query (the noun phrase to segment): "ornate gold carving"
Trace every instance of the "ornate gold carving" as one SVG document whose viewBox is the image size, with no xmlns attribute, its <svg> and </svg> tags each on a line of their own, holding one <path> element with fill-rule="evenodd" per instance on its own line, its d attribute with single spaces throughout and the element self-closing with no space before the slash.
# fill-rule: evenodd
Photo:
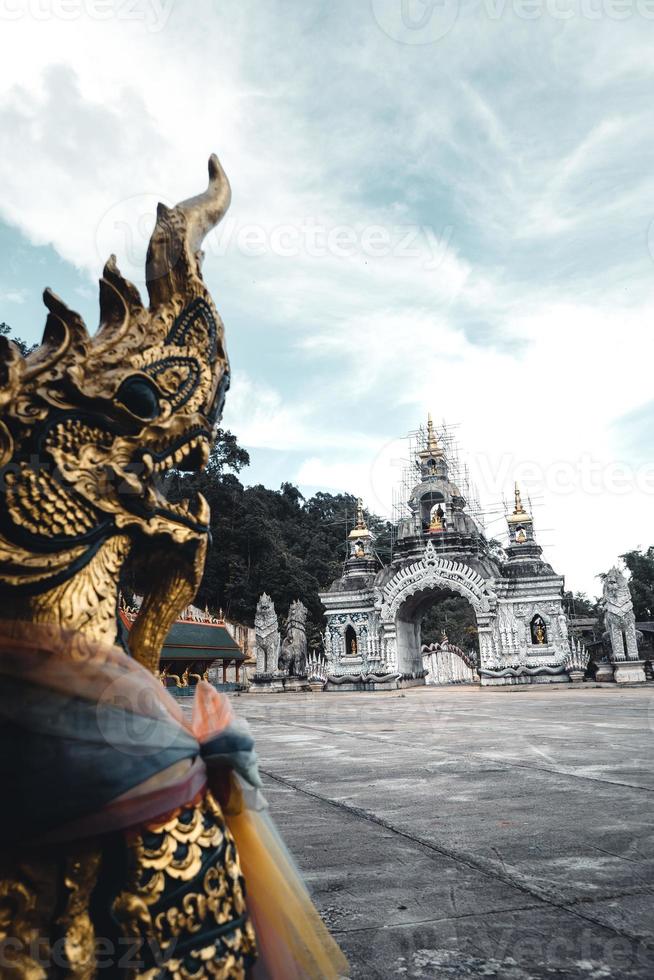
<svg viewBox="0 0 654 980">
<path fill-rule="evenodd" d="M 21 618 L 84 630 L 101 640 L 114 638 L 118 577 L 126 560 L 148 588 L 140 616 L 131 633 L 134 656 L 155 671 L 163 639 L 178 613 L 194 596 L 202 571 L 207 543 L 208 509 L 205 500 L 168 504 L 160 482 L 165 470 L 181 465 L 191 470 L 205 464 L 229 379 L 223 325 L 201 276 L 201 239 L 223 216 L 230 202 L 230 186 L 216 157 L 210 158 L 208 191 L 171 209 L 160 206 L 148 251 L 146 274 L 150 305 L 145 307 L 136 288 L 121 276 L 113 256 L 106 264 L 100 284 L 101 326 L 91 337 L 80 317 L 48 290 L 44 296 L 48 314 L 42 345 L 25 359 L 8 339 L 0 337 L 0 480 L 5 496 L 0 515 L 0 595 L 4 608 L 16 610 Z"/>
<path fill-rule="evenodd" d="M 42 980 L 51 975 L 52 966 L 58 967 L 69 980 L 90 980 L 95 974 L 95 936 L 88 912 L 89 896 L 96 879 L 100 856 L 93 844 L 85 846 L 79 844 L 66 855 L 62 876 L 60 856 L 44 851 L 35 852 L 26 860 L 0 859 L 0 948 L 2 952 L 2 965 L 0 973 L 4 980 Z M 51 916 L 58 904 L 62 912 L 54 923 Z"/>
<path fill-rule="evenodd" d="M 91 980 L 95 975 L 95 935 L 89 912 L 89 901 L 91 892 L 95 884 L 102 854 L 91 845 L 75 854 L 67 856 L 64 877 L 64 885 L 69 895 L 65 911 L 59 920 L 64 936 L 64 945 L 65 955 L 69 970 L 68 976 L 77 980 Z"/>
<path fill-rule="evenodd" d="M 205 500 L 169 505 L 160 482 L 166 470 L 178 465 L 193 470 L 205 464 L 230 378 L 223 326 L 201 274 L 201 240 L 222 218 L 230 203 L 230 185 L 216 157 L 210 158 L 208 190 L 170 209 L 160 205 L 147 256 L 148 307 L 144 306 L 137 289 L 121 276 L 113 256 L 106 264 L 100 284 L 101 329 L 91 337 L 81 318 L 48 289 L 43 296 L 48 312 L 42 345 L 26 357 L 4 337 L 0 339 L 0 604 L 3 617 L 52 624 L 101 641 L 114 641 L 119 577 L 126 562 L 143 585 L 144 601 L 130 637 L 134 656 L 156 673 L 162 642 L 180 611 L 191 601 L 199 583 L 206 553 L 209 511 Z M 64 860 L 53 858 L 51 850 L 0 856 L 0 935 L 19 939 L 8 977 L 39 980 L 47 974 L 30 945 L 37 939 L 49 957 L 54 936 L 63 939 L 64 977 L 86 980 L 94 975 L 94 932 L 87 908 L 101 858 L 96 843 L 86 848 L 69 848 Z M 167 878 L 177 869 L 192 878 L 199 868 L 194 842 L 187 856 L 170 856 Z M 235 939 L 234 962 L 241 962 L 252 941 L 247 923 Z M 142 898 L 125 895 L 124 906 L 133 916 L 150 914 Z M 83 659 L 83 644 L 73 644 L 69 655 Z M 236 860 L 231 849 L 225 845 L 226 860 Z M 188 965 L 181 964 L 177 974 L 181 979 Z"/>
<path fill-rule="evenodd" d="M 245 977 L 245 970 L 255 951 L 254 933 L 247 917 L 242 877 L 234 844 L 219 807 L 208 790 L 199 803 L 178 809 L 164 821 L 150 824 L 129 840 L 133 869 L 128 889 L 120 894 L 114 904 L 114 913 L 122 924 L 124 935 L 138 941 L 140 947 L 155 950 L 158 957 L 166 962 L 167 976 L 181 980 L 220 977 L 230 980 Z M 133 974 L 134 980 L 148 980 L 150 968 Z"/>
<path fill-rule="evenodd" d="M 115 639 L 116 632 L 115 615 L 115 584 L 121 568 L 130 550 L 131 543 L 126 535 L 112 537 L 102 545 L 98 552 L 85 568 L 84 572 L 44 593 L 26 597 L 17 594 L 14 604 L 14 613 L 17 618 L 42 623 L 52 623 L 54 607 L 57 611 L 58 622 L 62 627 L 83 631 L 93 639 L 111 644 Z"/>
<path fill-rule="evenodd" d="M 3 976 L 10 980 L 45 980 L 46 973 L 39 961 L 41 955 L 49 953 L 49 944 L 38 949 L 40 928 L 44 913 L 49 910 L 49 903 L 55 898 L 51 885 L 54 878 L 52 863 L 47 861 L 39 876 L 35 867 L 24 864 L 7 867 L 3 861 L 0 865 L 0 945 L 3 961 Z M 39 877 L 45 882 L 45 897 L 38 886 Z"/>
</svg>

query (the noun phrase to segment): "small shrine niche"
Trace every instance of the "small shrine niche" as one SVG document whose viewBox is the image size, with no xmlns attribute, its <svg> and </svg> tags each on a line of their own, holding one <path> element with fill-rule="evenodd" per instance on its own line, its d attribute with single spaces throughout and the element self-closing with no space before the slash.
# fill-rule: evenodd
<svg viewBox="0 0 654 980">
<path fill-rule="evenodd" d="M 530 628 L 531 632 L 531 641 L 533 645 L 546 645 L 548 641 L 546 624 L 541 616 L 537 614 L 532 619 Z"/>
<path fill-rule="evenodd" d="M 430 533 L 444 531 L 446 528 L 445 512 L 440 502 L 432 508 L 430 517 L 429 530 Z"/>
<path fill-rule="evenodd" d="M 345 650 L 347 656 L 358 656 L 358 645 L 356 633 L 354 629 L 351 625 L 348 625 L 345 631 Z"/>
</svg>

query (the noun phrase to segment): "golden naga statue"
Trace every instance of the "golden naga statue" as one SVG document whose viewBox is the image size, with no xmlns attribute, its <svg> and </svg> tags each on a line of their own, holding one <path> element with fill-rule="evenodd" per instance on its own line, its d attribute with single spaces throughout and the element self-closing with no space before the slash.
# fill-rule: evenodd
<svg viewBox="0 0 654 980">
<path fill-rule="evenodd" d="M 172 505 L 161 492 L 161 478 L 169 468 L 200 469 L 207 461 L 230 379 L 223 325 L 201 275 L 202 240 L 224 215 L 230 203 L 230 185 L 216 156 L 210 157 L 208 190 L 170 209 L 160 204 L 146 259 L 148 306 L 110 257 L 100 281 L 100 329 L 91 337 L 80 317 L 47 289 L 43 297 L 49 312 L 41 346 L 24 358 L 14 344 L 0 336 L 0 701 L 0 776 L 4 790 L 0 819 L 0 976 L 14 980 L 87 979 L 105 975 L 130 980 L 187 980 L 244 978 L 259 958 L 264 976 L 284 978 L 290 961 L 303 977 L 335 977 L 348 969 L 300 883 L 284 878 L 284 852 L 256 806 L 259 782 L 251 737 L 234 721 L 229 703 L 204 681 L 197 683 L 192 722 L 164 689 L 169 670 L 158 671 L 161 647 L 171 625 L 193 598 L 201 578 L 208 542 L 209 507 L 203 498 Z M 119 576 L 128 569 L 144 598 L 124 652 L 116 646 Z M 253 873 L 246 901 L 244 882 Z"/>
</svg>

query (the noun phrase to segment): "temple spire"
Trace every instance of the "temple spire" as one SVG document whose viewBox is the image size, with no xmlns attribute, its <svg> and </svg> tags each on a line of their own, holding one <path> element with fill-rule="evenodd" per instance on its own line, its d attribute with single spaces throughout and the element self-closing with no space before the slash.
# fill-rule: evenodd
<svg viewBox="0 0 654 980">
<path fill-rule="evenodd" d="M 364 514 L 362 498 L 357 498 L 355 522 L 353 529 L 349 533 L 348 537 L 350 541 L 358 541 L 372 539 L 372 535 L 367 525 Z"/>
<path fill-rule="evenodd" d="M 374 536 L 368 527 L 364 513 L 362 498 L 357 498 L 355 524 L 348 536 L 348 556 L 345 567 L 348 575 L 357 574 L 368 574 L 375 573 L 378 568 L 378 562 L 375 555 L 373 546 Z"/>
<path fill-rule="evenodd" d="M 523 519 L 529 516 L 522 502 L 520 489 L 517 481 L 516 480 L 514 489 L 515 499 L 515 506 L 513 514 L 514 517 L 519 517 Z"/>
<path fill-rule="evenodd" d="M 443 452 L 439 444 L 438 439 L 434 427 L 431 413 L 428 413 L 427 434 L 427 450 L 431 455 L 442 456 Z"/>
<path fill-rule="evenodd" d="M 417 464 L 420 469 L 423 480 L 430 480 L 434 478 L 447 479 L 447 463 L 444 451 L 439 441 L 434 425 L 431 413 L 428 414 L 426 439 L 424 437 L 424 429 L 420 430 L 420 440 L 424 439 L 423 448 L 417 452 Z"/>
<path fill-rule="evenodd" d="M 523 554 L 528 554 L 524 547 L 528 544 L 537 547 L 534 540 L 533 518 L 523 504 L 519 486 L 516 480 L 514 487 L 514 508 L 513 513 L 508 515 L 507 520 L 509 531 L 509 548 L 516 544 Z"/>
</svg>

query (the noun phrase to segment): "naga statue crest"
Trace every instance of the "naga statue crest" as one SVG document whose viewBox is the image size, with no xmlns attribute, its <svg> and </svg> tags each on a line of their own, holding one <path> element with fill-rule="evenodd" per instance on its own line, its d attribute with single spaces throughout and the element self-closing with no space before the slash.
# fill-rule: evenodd
<svg viewBox="0 0 654 980">
<path fill-rule="evenodd" d="M 162 644 L 173 622 L 194 597 L 203 569 L 209 533 L 209 507 L 204 499 L 173 505 L 166 498 L 163 477 L 170 468 L 199 469 L 207 460 L 230 377 L 222 324 L 201 276 L 201 241 L 224 214 L 230 202 L 230 185 L 216 157 L 210 159 L 207 191 L 170 209 L 160 205 L 147 256 L 148 307 L 110 258 L 100 282 L 101 328 L 91 337 L 80 317 L 49 291 L 44 295 L 48 314 L 42 346 L 26 357 L 0 336 L 0 781 L 8 797 L 0 813 L 0 977 L 18 980 L 87 980 L 104 975 L 132 980 L 244 980 L 258 958 L 261 976 L 342 977 L 348 968 L 299 882 L 294 878 L 268 823 L 259 825 L 257 811 L 248 810 L 240 778 L 254 791 L 260 787 L 252 738 L 235 720 L 228 702 L 198 674 L 191 720 L 155 678 Z M 129 631 L 130 656 L 115 646 L 120 578 L 124 570 L 143 599 Z M 175 684 L 186 689 L 192 676 L 188 668 Z"/>
<path fill-rule="evenodd" d="M 264 592 L 258 602 L 255 617 L 255 630 L 257 634 L 263 637 L 278 629 L 278 622 L 274 604 L 271 598 Z"/>
<path fill-rule="evenodd" d="M 145 306 L 136 287 L 122 276 L 112 255 L 100 279 L 100 327 L 91 336 L 81 318 L 49 290 L 43 295 L 48 314 L 41 346 L 24 358 L 14 344 L 0 336 L 0 484 L 4 495 L 0 516 L 0 598 L 18 619 L 57 623 L 109 642 L 114 641 L 118 578 L 127 562 L 146 596 L 130 638 L 131 653 L 151 669 L 156 669 L 162 641 L 180 609 L 192 600 L 201 575 L 208 538 L 208 507 L 203 498 L 172 505 L 161 491 L 163 474 L 173 467 L 200 469 L 207 460 L 230 378 L 222 324 L 201 274 L 201 240 L 224 216 L 231 199 L 230 185 L 216 156 L 209 160 L 209 185 L 205 192 L 170 209 L 160 204 L 147 255 L 145 272 L 150 305 Z"/>
<path fill-rule="evenodd" d="M 259 599 L 256 610 L 255 621 L 256 656 L 257 660 L 257 674 L 277 674 L 280 649 L 280 635 L 275 607 L 272 599 L 264 592 Z"/>
<path fill-rule="evenodd" d="M 603 604 L 608 615 L 623 617 L 633 613 L 633 605 L 630 590 L 627 580 L 617 567 L 613 567 L 607 574 L 604 581 Z"/>
</svg>

